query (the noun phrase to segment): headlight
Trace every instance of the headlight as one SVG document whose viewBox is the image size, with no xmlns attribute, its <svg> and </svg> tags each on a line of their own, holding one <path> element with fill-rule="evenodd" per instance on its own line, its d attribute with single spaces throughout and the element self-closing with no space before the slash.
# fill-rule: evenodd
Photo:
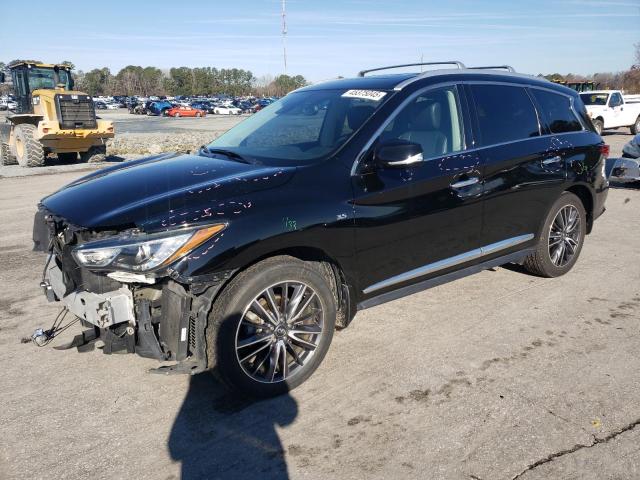
<svg viewBox="0 0 640 480">
<path fill-rule="evenodd" d="M 127 237 L 120 237 L 83 244 L 73 250 L 73 254 L 78 263 L 90 269 L 101 269 L 146 272 L 162 266 L 166 266 L 174 262 L 202 244 L 225 228 L 226 224 L 217 224 L 209 227 L 186 231 L 182 230 L 168 233 Z"/>
</svg>

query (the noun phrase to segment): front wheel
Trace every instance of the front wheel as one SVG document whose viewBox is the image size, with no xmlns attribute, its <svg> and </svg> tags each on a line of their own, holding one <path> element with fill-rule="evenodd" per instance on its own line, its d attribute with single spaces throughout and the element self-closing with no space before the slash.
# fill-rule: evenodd
<svg viewBox="0 0 640 480">
<path fill-rule="evenodd" d="M 531 273 L 545 277 L 558 277 L 568 272 L 575 264 L 581 251 L 586 233 L 586 212 L 580 199 L 575 195 L 569 192 L 564 192 L 551 208 L 544 225 L 535 251 L 525 259 L 524 266 Z"/>
<path fill-rule="evenodd" d="M 175 113 L 174 117 L 177 118 L 179 118 L 181 116 L 180 113 Z"/>
<path fill-rule="evenodd" d="M 210 362 L 215 365 L 218 376 L 233 389 L 255 397 L 270 397 L 284 393 L 303 383 L 320 365 L 330 345 L 335 327 L 336 313 L 335 295 L 321 265 L 303 261 L 290 257 L 279 256 L 265 260 L 240 273 L 224 290 L 213 306 L 207 330 L 207 351 Z"/>
<path fill-rule="evenodd" d="M 105 161 L 106 157 L 106 146 L 102 145 L 100 146 L 93 146 L 86 152 L 80 153 L 80 158 L 82 162 L 89 163 L 99 163 Z"/>
</svg>

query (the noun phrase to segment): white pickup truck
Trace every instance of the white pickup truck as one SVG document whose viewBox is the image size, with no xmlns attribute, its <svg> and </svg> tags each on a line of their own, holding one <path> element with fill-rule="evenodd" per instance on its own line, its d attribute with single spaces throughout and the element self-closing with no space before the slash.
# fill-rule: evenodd
<svg viewBox="0 0 640 480">
<path fill-rule="evenodd" d="M 594 126 L 599 134 L 605 129 L 624 127 L 629 127 L 633 135 L 640 133 L 640 95 L 623 95 L 619 90 L 598 90 L 580 93 L 580 96 L 592 120 Z"/>
</svg>

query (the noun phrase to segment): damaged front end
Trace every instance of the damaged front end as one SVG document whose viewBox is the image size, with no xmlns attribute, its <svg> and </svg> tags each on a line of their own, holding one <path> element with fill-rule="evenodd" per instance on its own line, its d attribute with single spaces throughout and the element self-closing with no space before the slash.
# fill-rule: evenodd
<svg viewBox="0 0 640 480">
<path fill-rule="evenodd" d="M 205 329 L 213 298 L 230 272 L 207 276 L 207 284 L 194 282 L 192 278 L 186 279 L 180 275 L 179 263 L 187 254 L 205 243 L 226 226 L 222 224 L 150 235 L 133 228 L 117 231 L 94 231 L 75 226 L 40 206 L 35 218 L 33 231 L 34 249 L 49 254 L 41 285 L 48 300 L 52 302 L 59 302 L 88 329 L 76 337 L 67 347 L 91 348 L 96 340 L 101 340 L 103 353 L 136 353 L 140 356 L 178 363 L 155 370 L 161 372 L 198 373 L 208 368 L 205 341 Z"/>
</svg>

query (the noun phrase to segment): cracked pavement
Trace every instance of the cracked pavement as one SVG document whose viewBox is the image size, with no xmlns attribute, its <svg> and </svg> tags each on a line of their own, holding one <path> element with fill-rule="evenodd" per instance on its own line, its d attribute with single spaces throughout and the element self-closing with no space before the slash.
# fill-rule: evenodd
<svg viewBox="0 0 640 480">
<path fill-rule="evenodd" d="M 0 360 L 4 368 L 0 398 L 0 479 L 196 479 L 200 478 L 267 479 L 359 479 L 364 478 L 520 480 L 563 479 L 640 479 L 640 188 L 612 188 L 605 213 L 595 226 L 572 273 L 557 279 L 543 279 L 525 274 L 517 267 L 498 268 L 358 313 L 350 328 L 337 333 L 324 363 L 307 383 L 284 397 L 256 403 L 230 396 L 205 374 L 196 377 L 149 375 L 146 371 L 157 363 L 134 356 L 54 350 L 20 342 L 39 326 L 47 327 L 59 310 L 47 304 L 38 287 L 44 259 L 30 250 L 31 220 L 38 199 L 80 175 L 79 172 L 0 179 L 0 261 Z M 52 343 L 65 343 L 71 334 Z"/>
</svg>

